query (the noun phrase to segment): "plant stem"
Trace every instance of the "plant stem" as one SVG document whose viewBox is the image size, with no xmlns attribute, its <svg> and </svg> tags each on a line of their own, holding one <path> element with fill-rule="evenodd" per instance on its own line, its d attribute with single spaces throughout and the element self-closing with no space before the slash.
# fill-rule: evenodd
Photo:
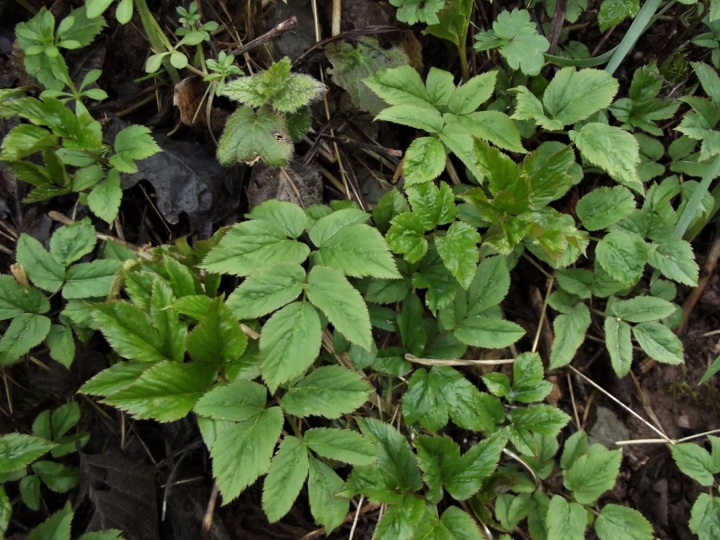
<svg viewBox="0 0 720 540">
<path fill-rule="evenodd" d="M 144 29 L 150 42 L 152 48 L 156 54 L 174 50 L 172 46 L 150 11 L 145 0 L 134 0 L 134 2 L 141 20 Z M 181 79 L 177 71 L 170 62 L 168 57 L 163 57 L 163 65 L 170 76 L 173 84 L 179 83 Z"/>
<path fill-rule="evenodd" d="M 462 75 L 463 83 L 467 83 L 470 77 L 469 73 L 469 69 L 467 59 L 466 47 L 467 35 L 467 27 L 462 37 L 457 46 L 459 55 Z"/>
</svg>

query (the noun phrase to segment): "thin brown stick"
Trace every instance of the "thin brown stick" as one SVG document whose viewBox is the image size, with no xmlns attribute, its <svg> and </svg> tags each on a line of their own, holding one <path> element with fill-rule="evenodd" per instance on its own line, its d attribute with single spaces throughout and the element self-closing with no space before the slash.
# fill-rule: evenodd
<svg viewBox="0 0 720 540">
<path fill-rule="evenodd" d="M 358 517 L 375 510 L 380 507 L 380 504 L 370 503 L 364 506 L 359 507 L 357 511 L 349 512 L 343 520 L 342 524 L 355 520 L 357 515 Z M 322 536 L 326 534 L 325 528 L 321 527 L 303 536 L 300 540 L 310 540 Z"/>
<path fill-rule="evenodd" d="M 126 247 L 136 253 L 138 253 L 143 249 L 135 245 L 120 239 L 120 238 L 102 233 L 96 232 L 95 235 L 98 239 L 105 241 L 112 241 Z M 65 225 L 72 225 L 75 221 L 56 211 L 51 211 L 47 213 L 51 219 Z"/>
<path fill-rule="evenodd" d="M 228 51 L 228 54 L 232 54 L 238 56 L 247 52 L 258 46 L 263 44 L 289 30 L 296 28 L 297 24 L 297 18 L 293 15 L 292 17 L 282 22 L 267 32 L 238 48 Z"/>
</svg>

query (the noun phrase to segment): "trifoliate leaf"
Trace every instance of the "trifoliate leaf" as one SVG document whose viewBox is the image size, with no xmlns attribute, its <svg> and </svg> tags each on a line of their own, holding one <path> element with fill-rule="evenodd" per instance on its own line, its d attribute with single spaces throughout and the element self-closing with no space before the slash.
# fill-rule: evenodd
<svg viewBox="0 0 720 540">
<path fill-rule="evenodd" d="M 635 209 L 635 201 L 631 192 L 623 186 L 615 186 L 614 188 L 602 187 L 595 189 L 581 199 L 576 206 L 576 213 L 587 230 L 592 231 L 606 228 L 625 217 Z"/>
<path fill-rule="evenodd" d="M 684 361 L 683 347 L 682 343 L 679 339 L 670 329 L 658 322 L 644 322 L 633 326 L 632 331 L 633 335 L 647 355 L 657 361 L 662 363 L 675 364 L 682 364 Z"/>
<path fill-rule="evenodd" d="M 336 270 L 322 266 L 314 266 L 308 275 L 307 296 L 311 303 L 323 312 L 331 323 L 350 341 L 360 346 L 366 350 L 370 349 L 372 340 L 370 320 L 366 305 L 360 294 L 347 280 L 342 274 Z"/>
<path fill-rule="evenodd" d="M 340 366 L 324 366 L 315 370 L 290 388 L 281 401 L 282 408 L 295 416 L 303 417 L 313 415 L 329 418 L 336 418 L 354 411 L 366 401 L 371 389 L 358 375 Z"/>
</svg>

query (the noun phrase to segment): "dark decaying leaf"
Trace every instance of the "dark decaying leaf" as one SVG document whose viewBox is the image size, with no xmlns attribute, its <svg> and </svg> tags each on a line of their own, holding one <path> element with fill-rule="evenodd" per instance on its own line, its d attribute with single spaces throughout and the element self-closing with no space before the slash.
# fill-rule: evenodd
<svg viewBox="0 0 720 540">
<path fill-rule="evenodd" d="M 159 540 L 158 513 L 154 476 L 155 472 L 154 468 L 144 463 L 132 459 L 119 451 L 111 450 L 103 454 L 82 455 L 80 468 L 81 494 L 86 494 L 94 505 L 94 512 L 86 532 L 100 531 L 113 528 L 121 530 L 126 540 Z"/>
<path fill-rule="evenodd" d="M 193 76 L 184 79 L 174 86 L 173 104 L 178 108 L 181 121 L 184 125 L 203 129 L 207 125 L 206 111 L 207 101 L 210 96 L 207 83 L 197 76 Z M 211 107 L 210 126 L 214 135 L 220 137 L 228 117 L 229 113 L 217 107 Z"/>
<path fill-rule="evenodd" d="M 247 194 L 250 209 L 269 199 L 276 199 L 295 203 L 305 208 L 313 204 L 321 204 L 323 184 L 318 169 L 311 166 L 306 166 L 299 162 L 293 161 L 286 167 L 270 167 L 259 163 L 253 166 L 251 179 L 247 187 Z"/>
</svg>

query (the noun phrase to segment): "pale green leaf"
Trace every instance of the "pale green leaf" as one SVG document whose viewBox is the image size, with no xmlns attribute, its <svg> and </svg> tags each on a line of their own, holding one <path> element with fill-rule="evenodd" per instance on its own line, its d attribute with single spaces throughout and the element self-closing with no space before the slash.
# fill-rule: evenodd
<svg viewBox="0 0 720 540">
<path fill-rule="evenodd" d="M 475 228 L 462 222 L 454 222 L 448 230 L 446 236 L 437 236 L 436 241 L 437 249 L 445 265 L 451 273 L 465 289 L 469 287 L 474 278 L 479 258 L 479 252 L 477 246 L 481 239 L 480 235 Z"/>
<path fill-rule="evenodd" d="M 610 28 L 616 26 L 624 21 L 627 17 L 634 18 L 640 9 L 639 0 L 603 0 L 598 15 L 598 21 L 601 32 L 605 32 Z"/>
<path fill-rule="evenodd" d="M 137 380 L 142 373 L 153 367 L 156 364 L 152 362 L 136 361 L 122 361 L 102 371 L 84 384 L 81 388 L 80 392 L 91 395 L 110 395 L 129 386 Z"/>
<path fill-rule="evenodd" d="M 308 454 L 304 445 L 295 437 L 287 436 L 283 440 L 271 464 L 263 486 L 262 501 L 262 507 L 270 523 L 276 522 L 288 513 L 304 484 L 309 471 Z"/>
<path fill-rule="evenodd" d="M 251 165 L 261 159 L 271 166 L 286 166 L 292 156 L 293 146 L 283 118 L 275 114 L 269 109 L 265 107 L 259 109 L 257 113 L 248 107 L 239 107 L 228 120 L 218 146 L 217 157 L 221 164 L 229 166 L 237 162 L 243 162 Z"/>
<path fill-rule="evenodd" d="M 12 319 L 0 341 L 0 366 L 8 365 L 15 362 L 44 340 L 51 328 L 51 323 L 50 319 L 44 316 L 30 313 L 24 313 Z"/>
<path fill-rule="evenodd" d="M 228 297 L 227 306 L 237 319 L 255 319 L 272 312 L 295 300 L 302 292 L 306 274 L 304 269 L 299 265 L 295 264 L 281 263 L 260 272 L 251 275 Z"/>
<path fill-rule="evenodd" d="M 57 292 L 62 285 L 65 275 L 65 270 L 43 247 L 37 240 L 27 234 L 23 233 L 18 240 L 16 256 L 17 262 L 21 265 L 32 282 L 38 287 L 52 293 Z"/>
<path fill-rule="evenodd" d="M 321 461 L 311 457 L 309 461 L 310 467 L 308 485 L 308 492 L 311 512 L 317 523 L 326 527 L 326 531 L 330 532 L 342 523 L 349 510 L 349 499 L 335 495 L 342 487 L 344 482 L 333 470 Z"/>
<path fill-rule="evenodd" d="M 446 111 L 451 97 L 456 90 L 454 81 L 454 77 L 452 73 L 431 66 L 427 76 L 426 83 L 427 91 L 429 95 L 431 103 L 442 112 Z"/>
<path fill-rule="evenodd" d="M 674 460 L 681 471 L 695 480 L 703 486 L 712 486 L 714 480 L 713 473 L 717 472 L 713 466 L 710 454 L 702 447 L 693 443 L 678 444 L 671 445 L 670 449 Z"/>
<path fill-rule="evenodd" d="M 459 322 L 453 333 L 457 339 L 466 344 L 471 346 L 497 349 L 507 347 L 519 340 L 525 333 L 522 327 L 510 321 L 499 319 L 493 319 L 478 315 L 474 315 Z"/>
<path fill-rule="evenodd" d="M 104 180 L 94 186 L 87 199 L 88 205 L 90 209 L 94 214 L 108 223 L 112 223 L 115 219 L 118 213 L 122 197 L 122 191 L 120 174 L 117 168 L 112 168 L 107 174 Z"/>
<path fill-rule="evenodd" d="M 52 325 L 47 335 L 46 340 L 51 358 L 60 363 L 69 369 L 75 354 L 75 345 L 72 332 L 69 326 L 63 325 Z"/>
<path fill-rule="evenodd" d="M 228 503 L 234 499 L 260 476 L 268 471 L 273 451 L 281 432 L 284 419 L 280 407 L 271 407 L 250 419 L 234 424 L 218 434 L 210 450 L 213 473 L 224 502 Z"/>
<path fill-rule="evenodd" d="M 588 443 L 588 438 L 586 433 L 582 429 L 573 434 L 565 441 L 563 451 L 560 460 L 560 465 L 562 469 L 567 470 L 572 466 L 579 457 L 587 453 Z"/>
<path fill-rule="evenodd" d="M 371 327 L 367 307 L 359 292 L 349 283 L 345 277 L 336 270 L 321 266 L 314 266 L 308 275 L 307 298 L 326 315 L 328 319 L 349 341 L 369 350 L 372 342 Z"/>
<path fill-rule="evenodd" d="M 631 326 L 626 323 L 614 317 L 606 317 L 604 324 L 606 347 L 610 356 L 612 366 L 618 377 L 623 377 L 629 372 L 632 360 Z"/>
<path fill-rule="evenodd" d="M 409 200 L 414 214 L 420 218 L 426 230 L 432 230 L 440 225 L 452 223 L 455 217 L 454 194 L 447 183 L 441 182 L 439 188 L 430 183 L 409 187 L 406 191 Z"/>
<path fill-rule="evenodd" d="M 624 284 L 631 285 L 637 282 L 641 276 L 648 258 L 648 246 L 639 235 L 618 230 L 608 234 L 597 244 L 596 253 L 597 261 L 605 272 L 612 278 Z"/>
<path fill-rule="evenodd" d="M 457 115 L 467 115 L 477 110 L 479 106 L 490 98 L 494 90 L 497 77 L 497 71 L 490 71 L 471 78 L 469 81 L 458 88 L 452 93 L 447 106 L 450 113 Z"/>
<path fill-rule="evenodd" d="M 290 414 L 301 417 L 313 415 L 334 419 L 354 411 L 364 403 L 372 390 L 370 386 L 356 374 L 340 365 L 320 367 L 292 386 L 280 401 L 281 407 Z"/>
<path fill-rule="evenodd" d="M 418 72 L 410 66 L 401 66 L 396 68 L 381 70 L 363 81 L 369 88 L 390 105 L 412 105 L 427 106 L 431 101 L 427 90 Z"/>
<path fill-rule="evenodd" d="M 613 488 L 618 474 L 622 456 L 621 450 L 608 450 L 598 445 L 594 445 L 589 453 L 578 458 L 568 471 L 564 472 L 564 484 L 567 489 L 571 490 L 576 501 L 582 504 L 592 504 L 605 492 Z"/>
<path fill-rule="evenodd" d="M 414 140 L 408 148 L 406 152 L 403 164 L 403 172 L 406 180 L 405 185 L 409 187 L 413 185 L 432 181 L 440 175 L 445 168 L 446 162 L 445 148 L 439 140 L 433 137 L 421 137 Z"/>
<path fill-rule="evenodd" d="M 587 512 L 581 505 L 574 502 L 568 503 L 564 498 L 559 495 L 555 495 L 551 500 L 547 512 L 546 522 L 548 539 L 559 540 L 585 540 L 585 529 L 587 525 Z"/>
<path fill-rule="evenodd" d="M 571 66 L 562 69 L 555 75 L 543 94 L 543 104 L 548 113 L 548 117 L 559 122 L 564 126 L 574 124 L 591 116 L 598 111 L 608 106 L 619 89 L 619 83 L 607 71 L 594 69 L 583 69 L 577 70 Z"/>
<path fill-rule="evenodd" d="M 202 396 L 194 407 L 194 411 L 199 415 L 208 417 L 217 420 L 240 421 L 247 420 L 262 413 L 266 404 L 267 396 L 266 388 L 255 382 L 239 380 L 227 385 L 218 385 Z"/>
<path fill-rule="evenodd" d="M 627 507 L 614 504 L 607 504 L 603 508 L 595 523 L 595 530 L 601 540 L 651 540 L 654 538 L 652 525 L 648 522 L 646 518 L 636 510 Z"/>
<path fill-rule="evenodd" d="M 240 276 L 246 276 L 266 269 L 276 264 L 283 263 L 289 263 L 300 264 L 306 259 L 310 251 L 307 245 L 288 239 L 285 228 L 277 224 L 259 220 L 239 223 L 227 232 L 216 246 L 210 250 L 200 266 L 209 272 L 218 273 L 228 273 Z"/>
<path fill-rule="evenodd" d="M 659 244 L 654 244 L 651 248 L 648 262 L 652 266 L 660 271 L 665 277 L 689 286 L 696 286 L 699 275 L 699 268 L 695 259 L 691 245 L 687 241 L 673 237 Z"/>
<path fill-rule="evenodd" d="M 6 275 L 0 275 L 0 320 L 5 320 L 14 318 L 24 313 L 32 313 L 41 314 L 45 313 L 51 308 L 48 299 L 38 290 L 30 286 L 21 286 L 12 276 Z"/>
<path fill-rule="evenodd" d="M 377 461 L 377 452 L 373 444 L 357 432 L 345 429 L 325 428 L 313 428 L 304 432 L 303 437 L 308 448 L 320 456 L 353 465 L 369 465 Z"/>
<path fill-rule="evenodd" d="M 563 427 L 570 421 L 570 417 L 559 409 L 549 405 L 541 404 L 538 404 L 527 407 L 514 409 L 508 413 L 508 418 L 514 426 L 536 432 L 542 435 L 556 436 Z"/>
<path fill-rule="evenodd" d="M 88 218 L 87 218 L 59 228 L 53 235 L 50 241 L 50 252 L 58 263 L 63 266 L 67 266 L 83 257 L 94 249 L 96 243 L 95 230 Z"/>
<path fill-rule="evenodd" d="M 66 283 L 62 291 L 63 298 L 72 299 L 98 297 L 105 297 L 110 293 L 115 282 L 117 273 L 122 266 L 122 262 L 109 259 L 99 259 L 88 263 L 82 263 L 76 264 L 68 268 L 66 275 Z"/>
<path fill-rule="evenodd" d="M 468 290 L 467 300 L 468 306 L 468 314 L 473 315 L 479 314 L 491 307 L 500 303 L 507 294 L 510 284 L 510 275 L 507 266 L 503 257 L 498 256 L 485 259 L 479 265 L 473 280 Z"/>
<path fill-rule="evenodd" d="M 404 255 L 405 260 L 411 264 L 420 261 L 427 252 L 428 248 L 428 242 L 424 237 L 426 229 L 421 218 L 415 213 L 406 212 L 400 214 L 394 218 L 386 236 L 387 245 L 396 253 Z"/>
<path fill-rule="evenodd" d="M 447 529 L 452 533 L 455 540 L 483 540 L 483 536 L 479 529 L 476 521 L 469 515 L 456 506 L 449 506 L 443 513 L 440 519 Z"/>
<path fill-rule="evenodd" d="M 589 310 L 585 304 L 580 303 L 573 307 L 569 313 L 557 316 L 553 322 L 554 337 L 550 355 L 549 369 L 553 369 L 564 366 L 570 363 L 574 357 L 578 349 L 585 339 L 585 334 L 590 326 L 591 320 Z"/>
<path fill-rule="evenodd" d="M 415 529 L 421 519 L 425 506 L 423 499 L 417 497 L 411 494 L 404 494 L 398 503 L 389 506 L 377 525 L 375 532 L 375 537 L 379 540 L 413 540 Z"/>
<path fill-rule="evenodd" d="M 306 302 L 295 302 L 285 307 L 272 316 L 263 327 L 260 339 L 261 363 L 260 367 L 263 378 L 272 393 L 278 385 L 288 381 L 302 374 L 314 361 L 320 352 L 321 340 L 321 328 L 319 315 L 313 306 Z"/>
<path fill-rule="evenodd" d="M 168 422 L 180 419 L 187 415 L 200 398 L 212 385 L 216 378 L 217 371 L 201 363 L 183 364 L 171 361 L 164 361 L 143 372 L 136 381 L 127 387 L 114 393 L 105 399 L 104 402 L 131 413 L 138 419 L 152 418 L 161 422 Z"/>
<path fill-rule="evenodd" d="M 145 159 L 159 152 L 160 148 L 150 135 L 150 131 L 148 127 L 140 125 L 131 125 L 119 132 L 116 137 L 114 143 L 114 147 L 116 154 L 110 158 L 110 164 L 120 172 L 129 173 L 134 173 L 138 171 L 135 161 Z"/>
<path fill-rule="evenodd" d="M 446 115 L 446 121 L 451 121 L 456 123 L 461 126 L 475 137 L 490 143 L 500 148 L 514 152 L 521 153 L 527 153 L 521 142 L 520 133 L 515 123 L 504 112 L 492 111 L 479 111 L 463 116 Z"/>
<path fill-rule="evenodd" d="M 297 238 L 304 232 L 308 225 L 308 219 L 304 211 L 296 204 L 284 201 L 280 201 L 275 199 L 270 199 L 256 206 L 246 217 L 250 219 L 265 221 L 279 225 L 283 227 L 287 235 L 292 238 Z"/>
<path fill-rule="evenodd" d="M 423 106 L 412 104 L 396 105 L 383 110 L 375 117 L 375 121 L 382 120 L 422 130 L 431 133 L 437 133 L 442 130 L 444 123 L 443 119 L 438 111 L 433 107 L 428 104 Z"/>
<path fill-rule="evenodd" d="M 650 296 L 638 296 L 628 300 L 620 300 L 612 303 L 609 309 L 609 313 L 629 322 L 637 323 L 657 320 L 665 318 L 675 311 L 674 305 L 668 301 Z"/>
<path fill-rule="evenodd" d="M 593 190 L 577 202 L 576 211 L 577 215 L 587 230 L 592 231 L 606 228 L 630 214 L 635 208 L 635 202 L 634 197 L 628 189 L 622 186 L 615 186 L 614 188 L 602 187 Z"/>
<path fill-rule="evenodd" d="M 632 330 L 633 335 L 647 355 L 657 361 L 662 363 L 675 364 L 682 364 L 684 360 L 683 346 L 681 341 L 670 329 L 658 322 L 643 322 L 633 327 Z"/>
<path fill-rule="evenodd" d="M 694 504 L 691 512 L 691 516 L 689 522 L 689 527 L 691 531 L 698 535 L 700 540 L 713 540 L 720 537 L 720 498 L 711 496 L 706 493 L 701 493 Z"/>
</svg>

